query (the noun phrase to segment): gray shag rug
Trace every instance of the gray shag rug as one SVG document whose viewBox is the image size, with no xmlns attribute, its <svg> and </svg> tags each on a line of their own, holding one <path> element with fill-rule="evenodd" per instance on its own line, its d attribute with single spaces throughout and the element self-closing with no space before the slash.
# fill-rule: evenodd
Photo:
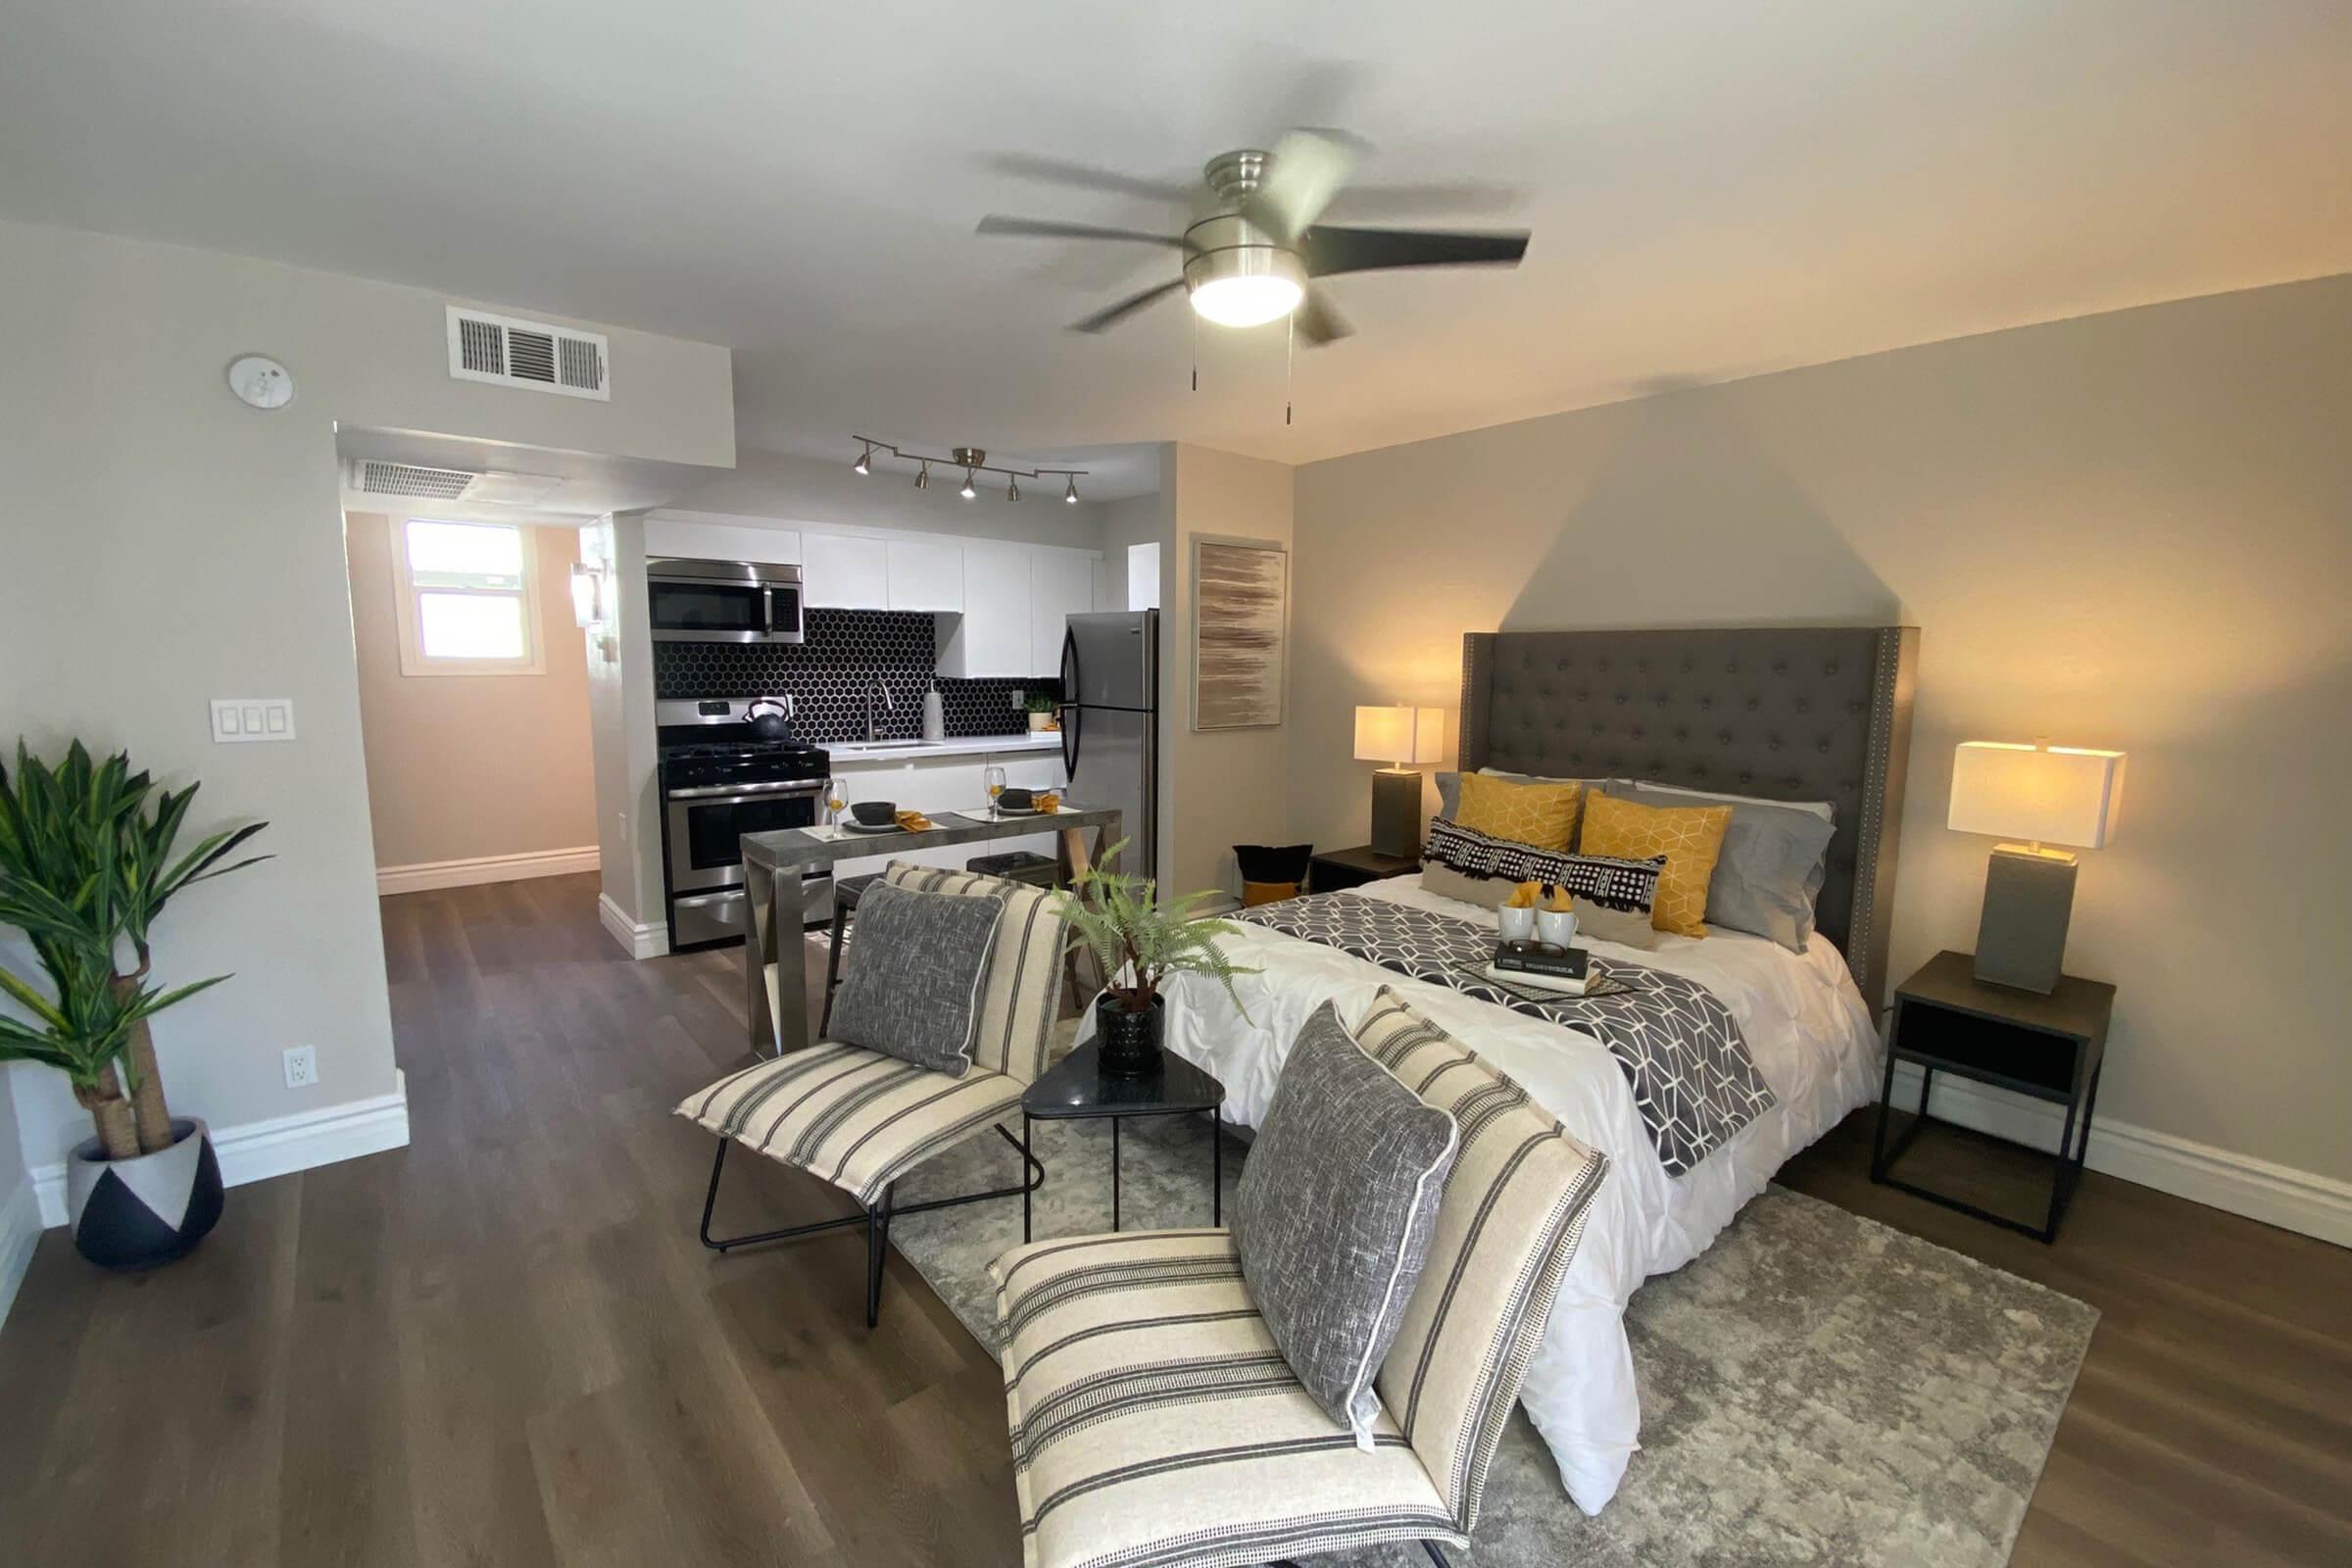
<svg viewBox="0 0 2352 1568">
<path fill-rule="evenodd" d="M 1505 1429 L 1467 1563 L 1483 1568 L 1665 1568 L 1765 1564 L 1963 1568 L 2006 1563 L 2098 1317 L 2089 1305 L 1810 1198 L 1775 1187 L 1750 1203 L 1705 1255 L 1638 1291 L 1626 1315 L 1643 1408 L 1642 1442 L 1616 1497 L 1595 1520 L 1574 1507 L 1541 1440 L 1520 1410 Z M 892 1240 L 983 1345 L 995 1351 L 998 1336 L 987 1263 L 1020 1242 L 1020 1203 L 1008 1200 L 907 1217 L 893 1224 Z M 1199 1118 L 1152 1118 L 1124 1128 L 1122 1220 L 1128 1230 L 1208 1223 L 1208 1125 Z M 1042 1240 L 1109 1230 L 1109 1126 L 1086 1121 L 1034 1124 L 1034 1144 L 1050 1177 L 1036 1199 L 1035 1235 Z M 903 1201 L 1013 1182 L 1019 1159 L 994 1136 L 971 1140 L 901 1182 Z M 1416 1549 L 1345 1558 L 1349 1564 L 1427 1568 Z M 1248 1147 L 1228 1133 L 1223 1161 L 1229 1206 Z"/>
</svg>

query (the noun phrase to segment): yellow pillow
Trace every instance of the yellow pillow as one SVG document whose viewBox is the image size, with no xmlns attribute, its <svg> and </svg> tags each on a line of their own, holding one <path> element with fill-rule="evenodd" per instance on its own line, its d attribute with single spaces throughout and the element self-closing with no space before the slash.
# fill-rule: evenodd
<svg viewBox="0 0 2352 1568">
<path fill-rule="evenodd" d="M 1550 850 L 1567 851 L 1575 840 L 1582 787 L 1575 783 L 1547 784 L 1513 782 L 1479 773 L 1462 773 L 1457 822 L 1460 826 L 1497 838 Z"/>
<path fill-rule="evenodd" d="M 1660 875 L 1652 912 L 1654 929 L 1699 938 L 1709 934 L 1703 918 L 1711 877 L 1732 813 L 1731 806 L 1682 808 L 1653 808 L 1595 791 L 1586 808 L 1580 852 L 1589 855 L 1637 859 L 1665 855 L 1668 862 Z"/>
</svg>

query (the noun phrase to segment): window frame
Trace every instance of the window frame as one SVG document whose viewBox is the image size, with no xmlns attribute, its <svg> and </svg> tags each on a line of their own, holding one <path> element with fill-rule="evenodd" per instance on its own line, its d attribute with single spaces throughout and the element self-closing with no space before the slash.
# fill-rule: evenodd
<svg viewBox="0 0 2352 1568">
<path fill-rule="evenodd" d="M 388 518 L 401 675 L 419 677 L 467 676 L 525 676 L 546 674 L 545 640 L 540 619 L 540 564 L 536 532 L 531 524 L 439 515 L 423 513 L 394 513 Z M 518 590 L 491 590 L 430 586 L 421 588 L 415 582 L 408 547 L 407 527 L 414 521 L 514 530 L 520 543 L 521 584 Z M 419 596 L 428 593 L 518 600 L 523 620 L 524 654 L 514 659 L 469 659 L 426 655 L 421 640 Z"/>
</svg>

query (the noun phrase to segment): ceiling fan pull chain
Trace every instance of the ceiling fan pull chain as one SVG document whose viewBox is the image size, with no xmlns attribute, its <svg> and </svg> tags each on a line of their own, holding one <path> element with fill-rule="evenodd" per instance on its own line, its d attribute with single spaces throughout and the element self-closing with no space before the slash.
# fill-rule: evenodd
<svg viewBox="0 0 2352 1568">
<path fill-rule="evenodd" d="M 1296 330 L 1296 312 L 1286 318 L 1286 428 L 1293 423 L 1293 395 Z"/>
<path fill-rule="evenodd" d="M 1188 342 L 1191 358 L 1191 390 L 1197 394 L 1199 385 L 1198 361 L 1198 316 L 1190 316 L 1188 329 Z"/>
</svg>

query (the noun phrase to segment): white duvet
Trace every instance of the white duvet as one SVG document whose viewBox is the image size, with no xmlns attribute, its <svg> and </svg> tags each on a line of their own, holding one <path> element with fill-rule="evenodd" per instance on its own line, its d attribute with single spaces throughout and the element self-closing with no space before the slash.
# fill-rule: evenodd
<svg viewBox="0 0 2352 1568">
<path fill-rule="evenodd" d="M 1780 1102 L 1688 1174 L 1670 1179 L 1662 1169 L 1621 1070 L 1604 1047 L 1588 1035 L 1384 969 L 1330 948 L 1246 924 L 1225 946 L 1237 962 L 1263 971 L 1238 980 L 1247 1019 L 1212 980 L 1183 975 L 1167 987 L 1167 1048 L 1217 1074 L 1228 1088 L 1227 1116 L 1254 1128 L 1268 1106 L 1289 1044 L 1307 1016 L 1328 999 L 1351 1024 L 1384 983 L 1522 1085 L 1573 1134 L 1612 1160 L 1521 1397 L 1579 1507 L 1592 1515 L 1612 1497 L 1639 1443 L 1640 1409 L 1622 1313 L 1633 1292 L 1649 1276 L 1677 1269 L 1701 1252 L 1789 1155 L 1815 1140 L 1875 1093 L 1879 1047 L 1866 1007 L 1840 955 L 1818 935 L 1800 956 L 1762 938 L 1721 931 L 1703 940 L 1666 936 L 1650 954 L 1595 942 L 1595 953 L 1685 974 L 1714 992 L 1737 1017 L 1756 1066 Z M 1427 892 L 1416 875 L 1367 885 L 1362 893 L 1484 922 L 1492 913 Z"/>
</svg>

